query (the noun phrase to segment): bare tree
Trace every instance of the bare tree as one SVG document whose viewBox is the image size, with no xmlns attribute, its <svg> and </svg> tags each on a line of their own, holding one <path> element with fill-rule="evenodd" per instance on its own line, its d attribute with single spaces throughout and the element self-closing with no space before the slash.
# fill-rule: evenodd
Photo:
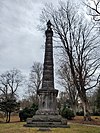
<svg viewBox="0 0 100 133">
<path fill-rule="evenodd" d="M 99 113 L 100 115 L 100 81 L 96 91 L 96 106 Z"/>
<path fill-rule="evenodd" d="M 95 28 L 97 28 L 97 29 L 100 33 L 100 0 L 89 0 L 86 2 L 84 2 L 84 4 L 87 8 L 87 14 L 92 18 L 92 22 L 96 24 Z"/>
<path fill-rule="evenodd" d="M 6 122 L 10 122 L 10 116 L 13 111 L 16 110 L 16 109 L 19 105 L 16 100 L 17 92 L 18 88 L 22 85 L 23 77 L 20 71 L 16 69 L 13 69 L 13 70 L 5 72 L 4 74 L 0 75 L 0 106 L 1 110 L 5 112 L 6 114 Z"/>
<path fill-rule="evenodd" d="M 65 51 L 67 58 L 66 64 L 67 63 L 69 63 L 70 68 L 71 76 L 73 80 L 74 85 L 76 88 L 78 92 L 78 94 L 82 102 L 84 110 L 84 120 L 90 120 L 89 110 L 89 106 L 87 97 L 86 92 L 91 89 L 97 85 L 99 77 L 97 73 L 97 78 L 95 74 L 97 70 L 100 65 L 99 59 L 100 58 L 96 57 L 95 51 L 99 48 L 98 37 L 95 30 L 94 31 L 94 27 L 90 22 L 89 24 L 85 18 L 86 17 L 81 18 L 78 11 L 76 11 L 74 7 L 68 2 L 66 3 L 60 2 L 59 6 L 56 8 L 52 6 L 48 5 L 45 6 L 42 12 L 41 17 L 42 22 L 44 22 L 50 19 L 52 23 L 54 31 L 54 35 L 61 41 L 61 48 Z"/>
<path fill-rule="evenodd" d="M 57 107 L 59 111 L 60 114 L 61 112 L 64 106 L 65 107 L 69 107 L 70 106 L 70 102 L 68 98 L 68 94 L 64 91 L 60 91 L 59 93 L 59 97 L 57 99 Z"/>
<path fill-rule="evenodd" d="M 67 63 L 66 64 L 62 64 L 58 70 L 58 76 L 59 80 L 58 78 L 58 83 L 64 88 L 67 95 L 66 96 L 66 100 L 67 98 L 70 102 L 70 107 L 73 109 L 75 116 L 76 114 L 78 102 L 78 93 L 76 87 L 73 82 L 73 79 L 70 72 L 70 69 Z"/>
<path fill-rule="evenodd" d="M 33 101 L 31 102 L 36 101 L 37 103 L 37 90 L 40 89 L 42 80 L 42 70 L 43 72 L 42 68 L 42 64 L 39 62 L 34 62 L 32 68 L 31 69 L 30 76 L 29 80 L 27 93 L 28 93 L 30 101 Z"/>
<path fill-rule="evenodd" d="M 100 21 L 100 0 L 88 0 L 87 3 L 83 3 L 88 7 L 89 11 L 89 15 L 91 15 L 95 21 Z"/>
</svg>

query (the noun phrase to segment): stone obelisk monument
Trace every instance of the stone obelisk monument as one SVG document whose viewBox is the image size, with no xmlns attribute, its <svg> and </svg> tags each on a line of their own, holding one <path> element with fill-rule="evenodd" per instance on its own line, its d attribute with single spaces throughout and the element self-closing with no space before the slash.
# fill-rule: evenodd
<svg viewBox="0 0 100 133">
<path fill-rule="evenodd" d="M 53 56 L 53 36 L 52 25 L 50 21 L 50 19 L 47 23 L 47 30 L 45 32 L 46 39 L 45 48 L 44 66 L 43 71 L 43 77 L 41 90 L 40 88 L 37 92 L 37 93 L 39 97 L 39 107 L 37 111 L 35 116 L 32 117 L 34 118 L 28 119 L 27 120 L 27 124 L 24 126 L 35 127 L 67 127 L 67 121 L 60 116 L 58 111 L 57 110 L 57 100 L 56 98 L 58 94 L 58 89 L 57 91 L 54 87 L 54 73 Z"/>
</svg>

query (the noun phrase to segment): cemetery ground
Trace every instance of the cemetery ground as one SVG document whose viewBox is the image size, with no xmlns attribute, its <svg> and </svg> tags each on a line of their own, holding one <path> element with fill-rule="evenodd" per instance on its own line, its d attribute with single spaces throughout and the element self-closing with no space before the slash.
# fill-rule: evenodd
<svg viewBox="0 0 100 133">
<path fill-rule="evenodd" d="M 51 128 L 51 130 L 50 131 L 46 131 L 44 132 L 47 133 L 49 132 L 54 133 L 100 133 L 100 115 L 99 117 L 95 116 L 91 117 L 93 118 L 93 121 L 89 122 L 85 123 L 87 122 L 84 123 L 81 116 L 78 116 L 73 119 L 75 120 L 72 120 L 68 121 L 68 123 L 70 126 L 70 128 Z M 25 122 L 21 122 L 19 121 L 19 117 L 17 116 L 12 116 L 11 118 L 11 122 L 9 123 L 2 122 L 2 119 L 0 119 L 0 133 L 8 133 L 6 132 L 11 133 L 41 133 L 45 131 L 39 131 L 37 130 L 40 128 L 34 128 L 24 127 L 22 126 L 26 123 Z"/>
</svg>

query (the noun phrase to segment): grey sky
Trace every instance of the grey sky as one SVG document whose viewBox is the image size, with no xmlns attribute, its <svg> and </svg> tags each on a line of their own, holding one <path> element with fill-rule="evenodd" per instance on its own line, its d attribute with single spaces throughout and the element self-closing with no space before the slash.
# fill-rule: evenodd
<svg viewBox="0 0 100 133">
<path fill-rule="evenodd" d="M 4 71 L 8 69 L 17 68 L 24 70 L 22 71 L 27 71 L 31 66 L 34 60 L 40 60 L 41 53 L 40 46 L 41 46 L 40 42 L 43 43 L 43 41 L 41 33 L 38 31 L 37 32 L 36 26 L 38 21 L 39 13 L 40 13 L 39 11 L 41 4 L 37 4 L 31 0 L 1 0 L 0 3 L 0 72 Z"/>
<path fill-rule="evenodd" d="M 0 0 L 0 74 L 8 70 L 10 70 L 14 68 L 16 68 L 20 70 L 25 74 L 28 75 L 30 71 L 30 69 L 33 63 L 33 61 L 36 61 L 43 62 L 44 55 L 44 51 L 41 47 L 45 42 L 45 38 L 43 38 L 43 33 L 37 30 L 37 26 L 39 23 L 39 16 L 41 12 L 41 10 L 45 2 L 49 2 L 49 0 Z M 55 4 L 57 4 L 58 0 L 51 0 L 50 2 L 52 2 Z M 62 0 L 65 1 L 67 0 Z"/>
<path fill-rule="evenodd" d="M 30 68 L 32 65 L 34 60 L 35 61 L 39 61 L 43 62 L 43 49 L 41 49 L 41 45 L 43 45 L 45 41 L 45 38 L 43 38 L 43 33 L 37 30 L 37 26 L 39 22 L 39 16 L 44 3 L 49 1 L 47 0 L 0 0 L 0 73 L 2 73 L 2 72 L 10 69 L 15 68 L 22 70 L 25 74 L 29 73 Z M 50 2 L 54 1 L 52 2 L 55 4 L 59 1 L 57 0 L 51 0 Z"/>
</svg>

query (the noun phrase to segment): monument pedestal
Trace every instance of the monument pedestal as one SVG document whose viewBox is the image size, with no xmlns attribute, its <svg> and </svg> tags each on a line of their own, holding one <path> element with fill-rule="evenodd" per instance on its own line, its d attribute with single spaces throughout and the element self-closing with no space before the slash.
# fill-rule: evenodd
<svg viewBox="0 0 100 133">
<path fill-rule="evenodd" d="M 32 118 L 27 119 L 27 124 L 23 126 L 34 127 L 68 127 L 67 124 L 67 120 L 62 118 L 57 110 L 57 103 L 56 98 L 58 94 L 58 90 L 54 89 L 54 76 L 53 59 L 53 45 L 52 41 L 53 33 L 51 26 L 51 22 L 49 20 L 47 24 L 47 29 L 45 33 L 46 35 L 45 52 L 44 64 L 43 75 L 42 84 L 42 88 L 37 91 L 37 93 L 39 97 L 39 104 L 38 109 L 35 116 Z"/>
<path fill-rule="evenodd" d="M 62 116 L 58 114 L 60 113 L 57 111 L 56 95 L 57 97 L 58 90 L 55 89 L 47 90 L 40 89 L 38 93 L 39 97 L 39 108 L 36 112 L 36 116 L 35 114 L 32 118 L 28 118 L 27 120 L 27 124 L 23 126 L 32 127 L 64 127 L 64 128 L 68 127 L 67 122 L 67 120 L 61 117 Z"/>
<path fill-rule="evenodd" d="M 33 118 L 28 118 L 27 120 L 27 124 L 23 125 L 25 126 L 30 127 L 63 127 L 64 128 L 69 127 L 67 124 L 67 120 L 62 118 L 60 115 L 37 115 L 33 116 Z"/>
</svg>

